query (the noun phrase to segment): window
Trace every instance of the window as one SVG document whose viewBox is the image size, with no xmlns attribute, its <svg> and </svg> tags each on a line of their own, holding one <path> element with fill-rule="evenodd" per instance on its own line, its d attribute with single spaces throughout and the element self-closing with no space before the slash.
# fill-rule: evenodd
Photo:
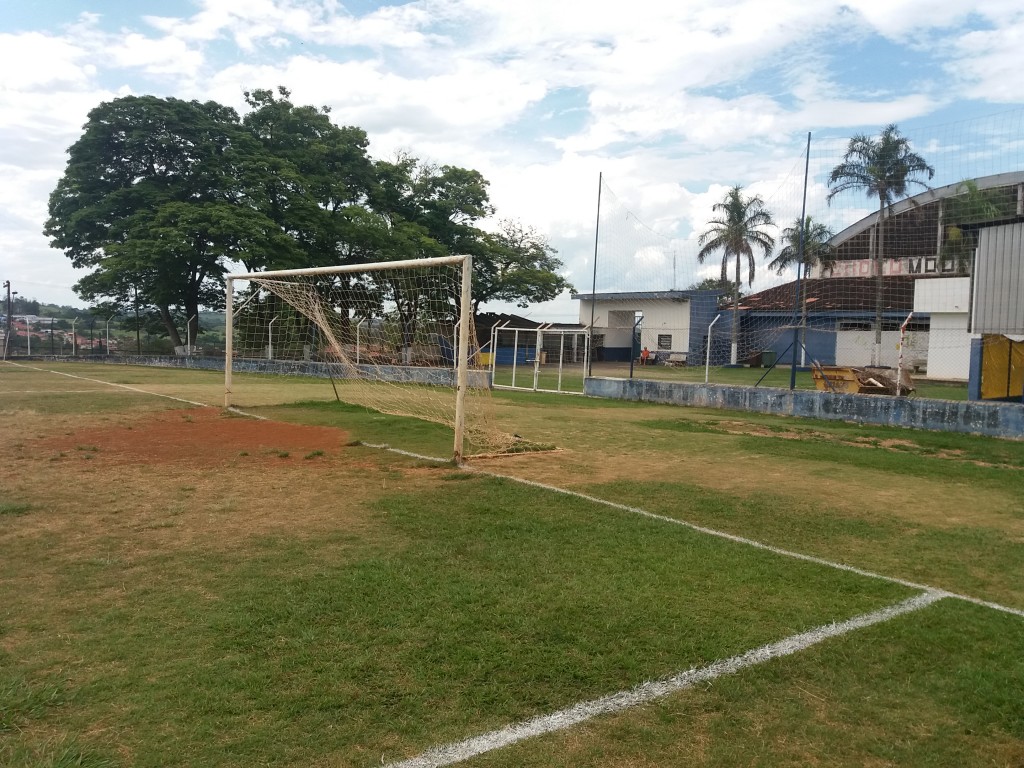
<svg viewBox="0 0 1024 768">
<path fill-rule="evenodd" d="M 672 350 L 672 334 L 659 334 L 657 337 L 657 348 L 660 350 Z"/>
</svg>

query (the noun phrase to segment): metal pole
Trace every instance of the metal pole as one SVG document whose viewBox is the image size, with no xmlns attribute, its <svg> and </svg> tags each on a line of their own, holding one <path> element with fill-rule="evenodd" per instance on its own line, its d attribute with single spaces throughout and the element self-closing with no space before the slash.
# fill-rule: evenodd
<svg viewBox="0 0 1024 768">
<path fill-rule="evenodd" d="M 721 314 L 719 313 L 709 326 L 706 344 L 706 362 L 705 383 L 709 382 L 710 351 L 712 335 L 712 329 L 714 325 L 720 318 Z"/>
<path fill-rule="evenodd" d="M 133 286 L 134 290 L 135 298 L 134 304 L 136 325 L 137 347 L 137 355 L 141 356 L 141 334 L 140 317 L 138 301 L 138 291 L 137 286 Z"/>
<path fill-rule="evenodd" d="M 511 386 L 514 388 L 515 384 L 517 365 L 519 329 L 514 329 L 514 338 L 512 362 Z"/>
<path fill-rule="evenodd" d="M 276 316 L 268 323 L 268 337 L 267 360 L 273 360 L 273 348 L 272 325 L 280 318 Z M 358 362 L 358 356 L 357 358 L 357 364 Z"/>
<path fill-rule="evenodd" d="M 632 379 L 634 375 L 634 363 L 635 357 L 633 353 L 634 342 L 636 339 L 637 333 L 637 329 L 641 324 L 643 320 L 643 316 L 642 313 L 639 317 L 635 317 L 635 320 L 630 340 L 630 367 L 629 378 Z"/>
<path fill-rule="evenodd" d="M 460 332 L 458 342 L 458 362 L 455 414 L 455 431 L 453 461 L 457 466 L 463 464 L 465 423 L 465 401 L 468 385 L 469 330 L 472 323 L 471 285 L 472 279 L 472 258 L 467 255 L 462 263 L 460 308 Z"/>
<path fill-rule="evenodd" d="M 599 186 L 597 204 L 597 212 L 595 228 L 595 238 L 592 281 L 591 306 L 591 314 L 590 329 L 592 334 L 595 320 L 596 300 L 596 287 L 597 265 L 600 219 L 601 201 L 601 197 L 603 185 L 603 172 L 599 172 Z M 592 376 L 592 354 L 588 359 L 587 376 Z"/>
<path fill-rule="evenodd" d="M 904 348 L 906 329 L 914 313 L 912 310 L 901 325 L 900 330 L 900 339 L 898 360 L 896 380 L 896 396 L 900 396 L 902 387 L 902 376 L 904 360 Z"/>
<path fill-rule="evenodd" d="M 112 317 L 107 319 L 106 324 L 106 344 L 105 355 L 109 357 L 110 352 L 109 347 L 109 325 Z"/>
<path fill-rule="evenodd" d="M 225 379 L 224 406 L 228 409 L 231 405 L 233 356 L 233 281 L 230 277 L 225 280 L 226 289 L 225 320 L 225 350 L 224 373 Z"/>
<path fill-rule="evenodd" d="M 186 321 L 186 357 L 192 357 L 192 348 L 191 325 L 192 321 L 197 319 L 197 315 L 194 315 Z"/>
<path fill-rule="evenodd" d="M 565 334 L 563 330 L 560 334 L 559 355 L 558 375 L 557 384 L 557 390 L 561 392 L 563 366 L 564 354 L 564 346 Z"/>
<path fill-rule="evenodd" d="M 77 354 L 77 339 L 76 324 L 79 317 L 76 317 L 72 323 L 72 355 L 74 358 Z"/>
<path fill-rule="evenodd" d="M 542 343 L 542 326 L 538 326 L 535 344 L 534 377 L 533 378 L 533 390 L 536 391 L 538 389 Z"/>
<path fill-rule="evenodd" d="M 11 285 L 9 279 L 2 284 L 6 291 L 6 326 L 5 341 L 3 359 L 7 360 L 7 353 L 10 342 L 12 324 L 12 320 L 11 316 L 12 312 Z"/>
<path fill-rule="evenodd" d="M 801 286 L 801 276 L 804 260 L 805 234 L 806 224 L 805 220 L 808 177 L 809 171 L 809 158 L 811 139 L 811 132 L 807 133 L 807 145 L 805 161 L 805 170 L 802 206 L 799 227 L 798 260 L 796 286 L 796 298 L 794 312 L 794 334 L 792 346 L 792 357 L 790 383 L 790 391 L 795 390 L 797 362 L 797 350 L 800 346 L 799 337 L 799 327 L 800 323 L 798 319 L 802 317 L 800 310 Z"/>
</svg>

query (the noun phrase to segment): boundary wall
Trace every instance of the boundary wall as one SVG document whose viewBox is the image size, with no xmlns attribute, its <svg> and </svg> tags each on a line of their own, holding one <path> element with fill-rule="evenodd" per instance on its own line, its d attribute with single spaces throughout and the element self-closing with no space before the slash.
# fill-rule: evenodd
<svg viewBox="0 0 1024 768">
<path fill-rule="evenodd" d="M 1024 405 L 1015 403 L 956 401 L 874 395 L 848 394 L 760 387 L 746 387 L 712 384 L 592 377 L 584 380 L 584 395 L 596 397 L 801 417 L 974 434 L 1024 440 Z"/>
<path fill-rule="evenodd" d="M 18 357 L 16 361 L 37 360 L 60 362 L 75 362 L 174 368 L 219 371 L 224 371 L 224 357 L 176 356 L 97 356 L 78 357 L 46 356 Z M 329 369 L 326 363 L 311 361 L 288 361 L 249 359 L 235 359 L 232 369 L 234 373 L 257 373 L 281 375 L 297 375 L 322 378 L 334 377 L 339 380 L 347 378 L 342 367 L 336 364 Z M 387 381 L 397 383 L 416 383 L 452 387 L 456 387 L 456 371 L 446 368 L 405 366 L 379 366 L 357 365 L 362 378 Z M 491 373 L 484 370 L 469 370 L 469 386 L 474 389 L 491 388 Z"/>
</svg>

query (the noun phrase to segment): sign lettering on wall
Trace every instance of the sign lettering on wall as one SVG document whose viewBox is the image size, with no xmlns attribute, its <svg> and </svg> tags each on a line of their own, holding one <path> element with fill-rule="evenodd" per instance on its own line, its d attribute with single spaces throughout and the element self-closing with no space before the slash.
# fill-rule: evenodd
<svg viewBox="0 0 1024 768">
<path fill-rule="evenodd" d="M 942 264 L 937 257 L 918 257 L 899 259 L 885 259 L 882 263 L 882 271 L 884 276 L 892 276 L 903 275 L 918 276 L 942 274 L 958 274 L 956 261 L 950 260 Z M 834 271 L 830 272 L 815 268 L 815 277 L 874 277 L 874 262 L 870 259 L 837 261 Z"/>
</svg>

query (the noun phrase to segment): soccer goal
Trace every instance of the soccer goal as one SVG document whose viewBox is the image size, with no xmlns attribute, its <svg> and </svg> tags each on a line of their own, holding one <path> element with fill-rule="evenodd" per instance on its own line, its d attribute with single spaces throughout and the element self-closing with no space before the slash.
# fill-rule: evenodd
<svg viewBox="0 0 1024 768">
<path fill-rule="evenodd" d="M 469 453 L 500 452 L 513 439 L 494 427 L 490 409 L 490 377 L 479 359 L 471 302 L 472 261 L 469 256 L 448 257 L 227 275 L 226 280 L 225 407 L 241 404 L 236 396 L 234 372 L 315 376 L 329 379 L 338 399 L 384 413 L 428 420 L 446 425 L 454 431 L 454 460 L 458 463 Z"/>
</svg>

